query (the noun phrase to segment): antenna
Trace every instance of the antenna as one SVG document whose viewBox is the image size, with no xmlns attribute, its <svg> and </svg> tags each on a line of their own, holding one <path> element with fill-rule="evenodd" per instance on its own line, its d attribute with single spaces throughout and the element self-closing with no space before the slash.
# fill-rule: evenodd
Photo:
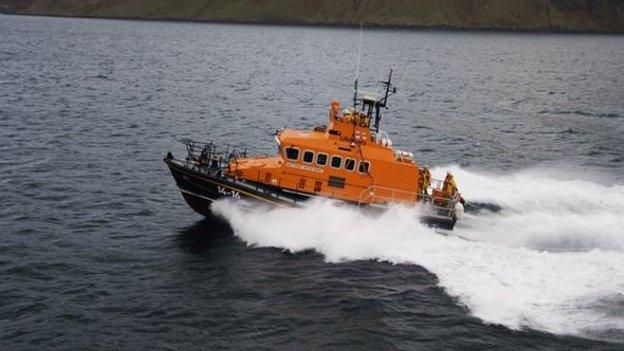
<svg viewBox="0 0 624 351">
<path fill-rule="evenodd" d="M 358 53 L 356 67 L 356 79 L 360 78 L 359 77 L 359 71 L 361 55 L 362 51 L 363 31 L 363 21 L 360 21 L 360 28 L 358 48 Z"/>
<path fill-rule="evenodd" d="M 353 105 L 354 110 L 356 109 L 357 105 L 357 93 L 358 89 L 359 71 L 361 55 L 362 50 L 363 30 L 363 22 L 361 19 L 360 24 L 360 31 L 358 49 L 358 54 L 356 62 L 356 66 L 354 90 Z"/>
<path fill-rule="evenodd" d="M 385 93 L 383 98 L 378 101 L 374 102 L 375 112 L 375 120 L 374 125 L 372 129 L 378 132 L 379 130 L 379 126 L 381 118 L 381 108 L 387 108 L 387 102 L 388 98 L 396 93 L 396 88 L 392 86 L 391 80 L 394 68 L 390 68 L 389 76 L 387 81 L 382 81 L 381 83 L 385 89 Z"/>
<path fill-rule="evenodd" d="M 385 85 L 385 96 L 383 100 L 383 106 L 381 107 L 386 107 L 387 99 L 388 99 L 391 87 L 391 82 L 392 74 L 394 69 L 392 68 L 390 68 L 389 76 L 387 81 L 386 82 L 382 82 L 383 85 Z M 395 93 L 395 91 L 392 92 Z"/>
</svg>

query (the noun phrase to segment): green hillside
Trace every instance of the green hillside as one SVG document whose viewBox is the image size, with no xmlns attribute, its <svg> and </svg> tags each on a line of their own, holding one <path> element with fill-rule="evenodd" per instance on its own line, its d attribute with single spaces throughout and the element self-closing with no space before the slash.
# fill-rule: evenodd
<svg viewBox="0 0 624 351">
<path fill-rule="evenodd" d="M 7 13 L 89 17 L 184 20 L 257 23 L 341 25 L 357 25 L 362 21 L 368 26 L 419 27 L 477 29 L 604 32 L 624 33 L 624 0 L 386 0 L 231 0 L 227 1 L 207 0 L 0 0 L 0 11 Z"/>
</svg>

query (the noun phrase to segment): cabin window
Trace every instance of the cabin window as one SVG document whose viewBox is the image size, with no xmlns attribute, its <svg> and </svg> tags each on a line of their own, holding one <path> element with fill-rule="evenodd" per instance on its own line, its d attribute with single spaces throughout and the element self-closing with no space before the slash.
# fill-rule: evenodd
<svg viewBox="0 0 624 351">
<path fill-rule="evenodd" d="M 303 162 L 310 163 L 312 163 L 314 158 L 314 152 L 310 151 L 305 151 L 303 155 Z"/>
<path fill-rule="evenodd" d="M 317 156 L 316 162 L 318 165 L 325 166 L 327 163 L 328 155 L 322 153 L 318 153 Z"/>
<path fill-rule="evenodd" d="M 286 150 L 286 157 L 289 159 L 293 160 L 297 160 L 299 155 L 299 150 L 296 148 L 291 147 L 287 147 Z"/>
<path fill-rule="evenodd" d="M 356 164 L 355 160 L 348 158 L 344 160 L 346 161 L 345 162 L 344 165 L 345 169 L 349 171 L 353 171 L 355 168 L 355 164 Z"/>
<path fill-rule="evenodd" d="M 358 171 L 365 174 L 369 172 L 369 165 L 370 165 L 368 161 L 361 161 L 359 165 L 359 167 Z"/>
<path fill-rule="evenodd" d="M 333 156 L 331 159 L 331 166 L 334 168 L 340 168 L 342 163 L 342 158 L 339 156 Z"/>
</svg>

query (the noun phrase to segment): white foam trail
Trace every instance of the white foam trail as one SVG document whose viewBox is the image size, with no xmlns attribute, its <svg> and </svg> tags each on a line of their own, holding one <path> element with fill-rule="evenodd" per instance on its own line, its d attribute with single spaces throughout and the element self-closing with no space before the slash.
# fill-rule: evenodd
<svg viewBox="0 0 624 351">
<path fill-rule="evenodd" d="M 563 181 L 552 178 L 538 177 L 531 171 L 504 176 L 480 175 L 452 167 L 460 188 L 468 200 L 492 201 L 505 208 L 500 213 L 467 217 L 463 225 L 456 228 L 458 234 L 481 240 L 472 241 L 438 235 L 418 222 L 412 210 L 400 207 L 393 208 L 375 219 L 353 208 L 342 207 L 327 201 L 315 201 L 300 209 L 261 209 L 246 211 L 232 202 L 215 202 L 213 209 L 228 220 L 239 237 L 250 245 L 285 249 L 294 252 L 311 249 L 323 254 L 328 261 L 337 262 L 347 260 L 374 259 L 396 263 L 417 264 L 436 274 L 446 291 L 468 307 L 473 314 L 486 322 L 500 324 L 516 329 L 527 327 L 555 333 L 624 340 L 624 224 L 619 215 L 624 209 L 624 188 L 620 186 L 604 186 L 584 181 Z"/>
<path fill-rule="evenodd" d="M 555 172 L 550 171 L 550 176 L 545 178 L 539 170 L 526 171 L 504 176 L 471 173 L 456 167 L 450 167 L 460 182 L 462 194 L 470 201 L 480 201 L 498 204 L 503 207 L 503 211 L 495 216 L 475 216 L 463 222 L 457 229 L 458 234 L 475 239 L 513 246 L 562 251 L 601 249 L 605 250 L 624 251 L 624 185 L 601 185 L 587 181 L 558 179 Z"/>
</svg>

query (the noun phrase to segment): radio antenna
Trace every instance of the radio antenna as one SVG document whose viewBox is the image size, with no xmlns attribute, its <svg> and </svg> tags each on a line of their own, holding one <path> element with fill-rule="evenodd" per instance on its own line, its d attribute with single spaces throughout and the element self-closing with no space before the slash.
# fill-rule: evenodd
<svg viewBox="0 0 624 351">
<path fill-rule="evenodd" d="M 357 94 L 358 88 L 359 72 L 360 62 L 362 51 L 363 29 L 363 22 L 361 19 L 360 24 L 360 31 L 358 49 L 358 53 L 356 63 L 355 80 L 354 89 L 353 106 L 354 110 L 356 109 L 357 105 Z"/>
</svg>

